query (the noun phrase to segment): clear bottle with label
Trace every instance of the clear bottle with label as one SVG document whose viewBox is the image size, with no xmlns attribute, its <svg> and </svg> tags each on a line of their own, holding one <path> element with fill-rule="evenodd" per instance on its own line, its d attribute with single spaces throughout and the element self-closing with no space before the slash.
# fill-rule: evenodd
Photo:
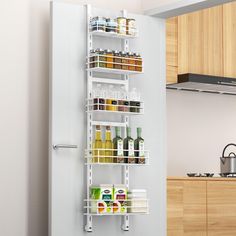
<svg viewBox="0 0 236 236">
<path fill-rule="evenodd" d="M 102 144 L 101 132 L 101 128 L 98 124 L 96 127 L 95 135 L 95 139 L 92 146 L 93 146 L 93 152 L 92 150 L 93 155 L 92 162 L 96 163 L 99 162 L 100 162 L 100 157 L 102 154 L 102 150 L 101 150 L 103 145 Z"/>
<path fill-rule="evenodd" d="M 142 130 L 139 126 L 137 129 L 137 138 L 134 142 L 135 153 L 135 157 L 139 157 L 137 158 L 136 159 L 136 163 L 141 164 L 145 164 L 145 159 L 144 144 L 144 140 L 141 135 L 142 131 Z"/>
<path fill-rule="evenodd" d="M 105 108 L 105 100 L 103 96 L 103 91 L 102 86 L 101 84 L 97 84 L 92 93 L 93 99 L 93 105 L 94 103 L 93 109 L 96 110 L 104 110 Z"/>
<path fill-rule="evenodd" d="M 129 127 L 127 127 L 127 136 L 124 140 L 124 155 L 126 158 L 125 157 L 125 162 L 131 164 L 135 163 L 134 152 L 134 141 L 131 136 L 131 128 Z"/>
<path fill-rule="evenodd" d="M 112 157 L 113 151 L 112 152 L 113 146 L 113 144 L 111 138 L 111 130 L 110 126 L 106 126 L 105 141 L 105 162 L 107 163 L 111 163 L 113 162 L 112 158 L 113 159 Z"/>
<path fill-rule="evenodd" d="M 113 155 L 114 157 L 113 162 L 116 163 L 123 163 L 125 162 L 123 150 L 123 139 L 121 137 L 120 127 L 115 127 L 115 131 L 116 135 L 114 139 L 113 140 L 113 149 L 114 147 Z"/>
</svg>

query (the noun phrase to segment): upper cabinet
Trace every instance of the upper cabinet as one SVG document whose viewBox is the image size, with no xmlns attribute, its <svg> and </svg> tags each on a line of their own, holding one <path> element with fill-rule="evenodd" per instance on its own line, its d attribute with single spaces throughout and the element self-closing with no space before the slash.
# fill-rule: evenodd
<svg viewBox="0 0 236 236">
<path fill-rule="evenodd" d="M 224 54 L 223 59 L 224 71 L 224 75 L 230 77 L 236 77 L 236 68 L 235 64 L 236 58 L 236 2 L 232 2 L 234 3 L 224 4 L 223 7 L 223 37 L 223 42 Z"/>
<path fill-rule="evenodd" d="M 220 76 L 236 77 L 236 69 L 233 65 L 236 58 L 236 13 L 236 2 L 232 3 L 226 4 L 179 16 L 174 22 L 173 18 L 167 20 L 166 28 L 167 34 L 167 82 L 172 83 L 177 81 L 177 74 L 193 73 Z M 175 76 L 170 76 L 169 62 L 171 59 L 169 55 L 173 54 L 177 55 L 177 71 Z M 173 47 L 169 47 L 169 41 L 177 42 L 177 51 Z M 173 22 L 176 24 L 174 28 Z M 174 34 L 170 32 L 174 30 Z"/>
<path fill-rule="evenodd" d="M 167 81 L 170 83 L 174 83 L 176 80 L 177 75 L 178 71 L 178 19 L 177 17 L 173 17 L 173 18 L 168 19 L 166 23 L 166 57 L 167 77 Z"/>
</svg>

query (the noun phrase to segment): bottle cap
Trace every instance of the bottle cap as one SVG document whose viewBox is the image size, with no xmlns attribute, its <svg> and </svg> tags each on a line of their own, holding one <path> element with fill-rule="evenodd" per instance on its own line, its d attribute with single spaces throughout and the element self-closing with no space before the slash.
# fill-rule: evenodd
<svg viewBox="0 0 236 236">
<path fill-rule="evenodd" d="M 100 125 L 96 125 L 96 130 L 101 130 L 101 129 Z"/>
<path fill-rule="evenodd" d="M 106 130 L 111 130 L 110 126 L 106 126 Z"/>
</svg>

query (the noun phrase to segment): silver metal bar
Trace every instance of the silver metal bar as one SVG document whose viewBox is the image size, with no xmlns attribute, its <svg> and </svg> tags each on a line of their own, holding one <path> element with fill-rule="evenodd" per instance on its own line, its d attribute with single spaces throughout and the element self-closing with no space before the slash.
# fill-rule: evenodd
<svg viewBox="0 0 236 236">
<path fill-rule="evenodd" d="M 55 150 L 62 149 L 75 149 L 79 147 L 77 145 L 63 144 L 55 144 L 57 145 L 53 145 L 53 149 Z"/>
</svg>

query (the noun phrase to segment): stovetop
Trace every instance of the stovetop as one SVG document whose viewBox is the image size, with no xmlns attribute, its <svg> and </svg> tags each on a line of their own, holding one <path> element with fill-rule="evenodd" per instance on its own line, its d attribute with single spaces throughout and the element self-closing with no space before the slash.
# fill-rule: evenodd
<svg viewBox="0 0 236 236">
<path fill-rule="evenodd" d="M 236 173 L 221 173 L 217 174 L 213 173 L 187 173 L 187 176 L 190 177 L 209 177 L 209 178 L 213 177 L 217 177 L 232 178 L 236 178 Z"/>
</svg>

